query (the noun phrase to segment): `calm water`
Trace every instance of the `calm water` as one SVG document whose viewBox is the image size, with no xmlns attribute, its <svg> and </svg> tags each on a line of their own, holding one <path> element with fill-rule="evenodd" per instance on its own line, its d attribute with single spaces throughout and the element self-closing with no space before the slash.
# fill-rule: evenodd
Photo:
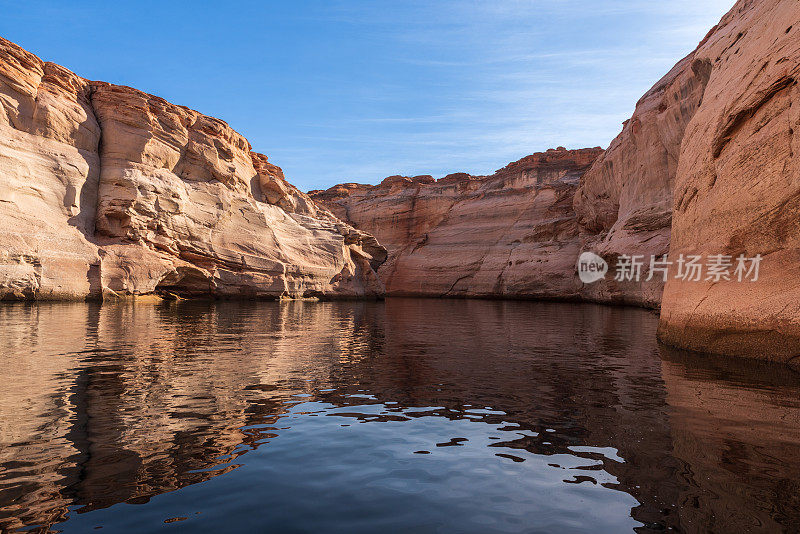
<svg viewBox="0 0 800 534">
<path fill-rule="evenodd" d="M 390 299 L 384 303 L 228 303 L 4 305 L 0 316 L 0 531 L 117 532 L 652 532 L 667 529 L 684 532 L 797 531 L 800 526 L 800 377 L 786 368 L 665 351 L 653 341 L 657 317 L 646 311 L 574 304 Z"/>
</svg>

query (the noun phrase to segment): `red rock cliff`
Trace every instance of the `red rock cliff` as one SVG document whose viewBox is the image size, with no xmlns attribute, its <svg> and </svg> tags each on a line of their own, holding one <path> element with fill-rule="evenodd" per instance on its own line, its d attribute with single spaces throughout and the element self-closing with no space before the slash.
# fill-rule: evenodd
<svg viewBox="0 0 800 534">
<path fill-rule="evenodd" d="M 579 297 L 583 286 L 575 275 L 575 263 L 582 245 L 577 218 L 573 208 L 573 197 L 580 177 L 602 152 L 600 148 L 573 150 L 559 149 L 528 156 L 501 169 L 491 176 L 473 176 L 463 173 L 449 175 L 439 180 L 426 176 L 409 177 L 391 176 L 377 186 L 342 184 L 325 191 L 312 191 L 311 196 L 344 220 L 375 235 L 389 250 L 389 259 L 378 271 L 390 295 L 485 297 Z"/>
<path fill-rule="evenodd" d="M 632 117 L 624 123 L 623 130 L 582 178 L 574 203 L 581 227 L 587 237 L 584 247 L 601 256 L 609 263 L 610 273 L 615 273 L 619 255 L 642 256 L 648 267 L 651 256 L 661 257 L 669 252 L 673 194 L 680 150 L 686 128 L 702 101 L 709 75 L 709 65 L 689 54 L 639 100 Z M 660 304 L 664 286 L 663 276 L 647 280 L 648 276 L 643 276 L 638 280 L 618 282 L 608 277 L 603 281 L 586 287 L 587 294 L 599 301 L 613 301 L 656 307 Z"/>
<path fill-rule="evenodd" d="M 715 256 L 732 262 L 727 279 L 710 277 L 706 270 L 699 279 L 678 277 L 678 267 L 674 264 L 663 293 L 659 336 L 665 343 L 700 351 L 786 361 L 800 358 L 800 169 L 797 156 L 800 140 L 797 81 L 800 73 L 800 4 L 795 0 L 740 0 L 690 55 L 681 61 L 638 102 L 635 113 L 605 153 L 584 176 L 574 203 L 584 230 L 598 235 L 589 245 L 613 263 L 619 254 L 666 254 L 674 262 L 697 255 L 705 266 Z M 758 280 L 739 280 L 734 271 L 737 257 L 762 258 Z M 639 289 L 646 300 L 662 291 L 660 284 L 630 288 L 634 293 Z"/>
<path fill-rule="evenodd" d="M 282 295 L 374 295 L 382 290 L 374 271 L 386 255 L 370 232 L 387 245 L 390 257 L 378 270 L 390 294 L 402 295 L 566 298 L 661 307 L 660 337 L 668 343 L 690 349 L 794 362 L 800 355 L 800 200 L 798 82 L 800 72 L 800 4 L 795 0 L 740 0 L 698 46 L 638 101 L 634 114 L 608 149 L 555 150 L 529 156 L 484 178 L 460 173 L 443 178 L 390 176 L 377 186 L 344 184 L 310 195 L 347 223 L 343 223 L 286 182 L 281 172 L 222 122 L 131 89 L 87 81 L 58 66 L 44 62 L 6 41 L 0 41 L 0 214 L 0 296 L 45 298 L 168 290 L 187 293 Z M 582 284 L 574 273 L 579 253 L 591 250 L 607 259 L 612 273 L 621 255 L 684 255 L 762 258 L 757 281 L 670 278 L 665 287 L 660 279 Z"/>
<path fill-rule="evenodd" d="M 688 124 L 680 149 L 675 180 L 671 254 L 763 257 L 757 282 L 703 280 L 699 282 L 671 279 L 664 290 L 660 335 L 667 343 L 698 350 L 786 361 L 800 358 L 800 158 L 800 4 L 795 0 L 740 0 L 693 54 L 695 63 L 705 65 L 709 78 L 702 103 Z"/>
</svg>

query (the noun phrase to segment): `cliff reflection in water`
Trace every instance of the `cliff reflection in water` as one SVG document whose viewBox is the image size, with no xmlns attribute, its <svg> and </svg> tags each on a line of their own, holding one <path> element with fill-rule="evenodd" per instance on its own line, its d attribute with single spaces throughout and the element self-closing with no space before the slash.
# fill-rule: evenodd
<svg viewBox="0 0 800 534">
<path fill-rule="evenodd" d="M 177 303 L 169 305 L 18 304 L 0 307 L 0 530 L 73 531 L 107 525 L 114 531 L 143 532 L 175 527 L 174 520 L 192 531 L 265 528 L 347 531 L 435 529 L 486 531 L 649 531 L 670 527 L 683 532 L 770 531 L 794 528 L 800 519 L 800 379 L 786 368 L 671 352 L 655 345 L 656 317 L 646 311 L 575 304 L 387 299 L 386 303 Z M 140 505 L 122 511 L 120 502 Z"/>
</svg>

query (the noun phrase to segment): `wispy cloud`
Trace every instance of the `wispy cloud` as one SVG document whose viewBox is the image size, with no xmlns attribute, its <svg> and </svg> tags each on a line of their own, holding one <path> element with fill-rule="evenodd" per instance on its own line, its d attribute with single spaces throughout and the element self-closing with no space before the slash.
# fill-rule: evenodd
<svg viewBox="0 0 800 534">
<path fill-rule="evenodd" d="M 462 0 L 392 2 L 380 1 L 365 3 L 337 2 L 315 16 L 346 26 L 358 34 L 370 71 L 356 72 L 351 84 L 337 82 L 330 90 L 338 96 L 352 90 L 358 95 L 349 106 L 338 105 L 341 112 L 314 118 L 313 122 L 298 121 L 303 130 L 293 137 L 294 143 L 308 145 L 308 151 L 283 144 L 272 148 L 288 172 L 301 187 L 320 188 L 344 181 L 375 182 L 392 173 L 441 175 L 457 171 L 485 174 L 529 153 L 559 145 L 573 147 L 607 145 L 631 113 L 637 99 L 695 45 L 731 6 L 734 0 L 673 0 L 664 3 L 647 0 L 508 0 L 490 3 Z"/>
<path fill-rule="evenodd" d="M 309 0 L 297 2 L 250 2 L 246 9 L 216 5 L 209 0 L 197 0 L 189 10 L 182 2 L 148 2 L 152 9 L 126 2 L 93 2 L 65 7 L 54 0 L 3 3 L 0 32 L 46 59 L 58 62 L 87 77 L 131 85 L 225 120 L 249 139 L 255 149 L 283 167 L 290 180 L 303 189 L 326 187 L 342 181 L 375 182 L 392 173 L 441 175 L 462 170 L 483 175 L 529 153 L 560 145 L 571 147 L 607 145 L 631 113 L 638 98 L 696 44 L 735 2 L 730 0 Z M 216 32 L 197 32 L 205 27 L 216 27 Z"/>
</svg>

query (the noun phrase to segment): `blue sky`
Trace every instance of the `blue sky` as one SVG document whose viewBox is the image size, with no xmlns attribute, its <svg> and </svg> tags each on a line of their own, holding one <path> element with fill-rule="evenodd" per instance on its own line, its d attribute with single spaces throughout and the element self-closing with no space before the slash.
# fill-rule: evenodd
<svg viewBox="0 0 800 534">
<path fill-rule="evenodd" d="M 289 180 L 302 189 L 325 188 L 344 181 L 374 183 L 391 174 L 432 174 L 438 177 L 459 170 L 483 175 L 527 154 L 553 147 L 607 146 L 633 111 L 636 100 L 696 44 L 733 4 L 735 0 L 456 0 L 204 2 L 25 2 L 0 0 L 0 34 L 44 58 L 61 64 L 87 78 L 129 85 L 226 121 L 276 164 L 282 166 Z"/>
</svg>

